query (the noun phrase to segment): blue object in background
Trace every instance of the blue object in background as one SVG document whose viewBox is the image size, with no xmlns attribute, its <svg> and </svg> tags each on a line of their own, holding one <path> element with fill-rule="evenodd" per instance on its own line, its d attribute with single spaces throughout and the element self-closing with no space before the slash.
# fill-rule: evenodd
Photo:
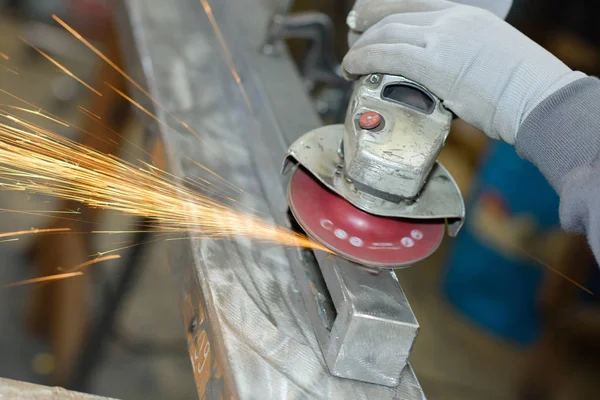
<svg viewBox="0 0 600 400">
<path fill-rule="evenodd" d="M 559 225 L 558 213 L 559 199 L 552 187 L 548 184 L 537 168 L 517 155 L 513 147 L 501 142 L 495 142 L 477 180 L 473 198 L 468 202 L 465 226 L 456 239 L 443 283 L 443 289 L 448 299 L 459 311 L 487 330 L 518 345 L 526 346 L 536 339 L 540 329 L 540 322 L 536 307 L 538 291 L 545 272 L 543 268 L 523 255 L 519 257 L 507 250 L 506 243 L 511 241 L 502 239 L 508 235 L 515 239 L 527 229 L 539 232 L 558 229 Z"/>
</svg>

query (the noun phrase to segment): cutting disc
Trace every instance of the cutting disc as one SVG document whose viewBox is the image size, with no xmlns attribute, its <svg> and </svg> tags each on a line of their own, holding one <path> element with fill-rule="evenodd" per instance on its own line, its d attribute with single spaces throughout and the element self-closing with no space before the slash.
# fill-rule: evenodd
<svg viewBox="0 0 600 400">
<path fill-rule="evenodd" d="M 312 239 L 320 243 L 337 254 L 349 260 L 369 267 L 386 268 L 397 268 L 406 267 L 429 256 L 439 247 L 445 233 L 445 221 L 438 221 L 390 218 L 377 216 L 363 212 L 346 201 L 340 196 L 329 190 L 300 166 L 294 172 L 288 188 L 288 200 L 291 211 L 299 224 Z"/>
</svg>

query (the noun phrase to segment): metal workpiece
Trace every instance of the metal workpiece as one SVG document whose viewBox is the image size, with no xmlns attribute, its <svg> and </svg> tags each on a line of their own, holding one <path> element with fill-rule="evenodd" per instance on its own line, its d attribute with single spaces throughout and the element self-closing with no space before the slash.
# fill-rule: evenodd
<svg viewBox="0 0 600 400">
<path fill-rule="evenodd" d="M 343 139 L 345 130 L 344 125 L 338 124 L 314 129 L 297 140 L 288 150 L 284 163 L 283 172 L 287 174 L 295 164 L 299 164 L 313 173 L 316 178 L 328 188 L 341 196 L 356 207 L 371 214 L 397 218 L 446 219 L 448 223 L 448 232 L 451 236 L 455 236 L 462 226 L 465 212 L 464 202 L 455 182 L 447 170 L 439 163 L 435 162 L 432 170 L 420 193 L 418 201 L 402 201 L 396 202 L 387 200 L 356 189 L 354 183 L 345 179 L 343 171 L 343 160 L 340 154 L 339 149 Z"/>
<path fill-rule="evenodd" d="M 394 273 L 390 271 L 375 271 L 360 267 L 338 257 L 333 257 L 322 252 L 315 253 L 335 309 L 336 314 L 326 342 L 320 344 L 330 371 L 335 375 L 345 378 L 363 380 L 367 382 L 394 387 L 400 383 L 400 374 L 408 363 L 408 359 L 419 330 L 418 323 Z"/>
<path fill-rule="evenodd" d="M 373 321 L 379 327 L 384 315 L 403 304 L 399 288 L 388 302 L 379 296 L 369 297 L 368 288 L 381 284 L 398 285 L 394 278 L 380 273 L 377 283 L 365 280 L 364 289 L 357 280 L 351 285 L 346 274 L 361 273 L 338 265 L 330 271 L 344 270 L 335 276 L 340 290 L 335 289 L 332 277 L 322 274 L 312 252 L 271 243 L 260 243 L 244 237 L 233 237 L 229 240 L 193 239 L 190 233 L 190 240 L 168 241 L 170 265 L 181 294 L 180 302 L 188 339 L 190 358 L 200 398 L 282 399 L 424 399 L 423 392 L 409 365 L 397 373 L 397 386 L 376 385 L 332 375 L 319 343 L 329 343 L 328 361 L 337 354 L 333 369 L 346 374 L 361 363 L 372 363 L 377 377 L 391 385 L 392 373 L 382 365 L 388 355 L 384 350 L 374 359 L 369 358 L 369 349 L 350 349 L 348 345 L 364 343 L 358 335 L 364 323 Z M 181 0 L 173 3 L 160 0 L 125 0 L 121 27 L 128 71 L 135 77 L 140 77 L 155 101 L 150 103 L 140 91 L 133 90 L 133 96 L 169 126 L 145 119 L 149 132 L 157 132 L 146 142 L 154 164 L 180 178 L 201 176 L 209 178 L 196 161 L 243 191 L 237 198 L 237 206 L 258 211 L 263 219 L 282 226 L 292 226 L 287 215 L 286 180 L 280 173 L 281 159 L 289 145 L 302 134 L 320 124 L 290 57 L 269 57 L 259 51 L 272 10 L 260 0 L 246 0 L 242 8 L 237 0 Z M 409 350 L 395 330 L 411 319 L 397 314 L 389 321 L 405 321 L 389 328 L 387 340 L 400 355 Z M 313 310 L 331 322 L 330 329 L 346 333 L 337 343 L 326 329 L 316 330 Z M 384 329 L 369 333 L 372 341 L 383 342 Z M 329 288 L 330 296 L 310 286 L 317 281 Z M 326 308 L 310 308 L 310 293 Z M 401 357 L 390 365 L 397 369 L 405 361 Z M 168 114 L 174 115 L 190 127 L 186 129 Z M 350 319 L 338 316 L 350 309 Z M 379 299 L 380 303 L 371 303 L 367 299 Z"/>
<path fill-rule="evenodd" d="M 0 399 L 12 400 L 16 399 L 21 400 L 58 399 L 65 400 L 115 400 L 115 399 L 78 392 L 70 391 L 60 387 L 51 387 L 3 378 L 0 378 Z"/>
</svg>

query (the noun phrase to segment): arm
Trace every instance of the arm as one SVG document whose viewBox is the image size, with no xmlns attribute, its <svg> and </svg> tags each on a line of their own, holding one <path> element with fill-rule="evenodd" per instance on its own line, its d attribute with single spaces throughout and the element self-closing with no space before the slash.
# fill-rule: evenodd
<svg viewBox="0 0 600 400">
<path fill-rule="evenodd" d="M 563 228 L 570 232 L 586 234 L 596 259 L 600 261 L 600 80 L 588 77 L 576 81 L 559 90 L 540 103 L 530 114 L 521 126 L 517 135 L 516 148 L 520 155 L 538 167 L 560 196 L 560 217 Z"/>
<path fill-rule="evenodd" d="M 357 40 L 344 59 L 343 67 L 348 77 L 378 72 L 405 76 L 424 85 L 444 101 L 444 105 L 465 121 L 485 132 L 490 137 L 515 145 L 520 155 L 536 165 L 561 196 L 560 214 L 562 226 L 568 231 L 586 233 L 596 258 L 600 259 L 600 81 L 570 69 L 554 56 L 492 13 L 481 9 L 443 0 L 369 0 L 358 4 L 347 20 Z"/>
</svg>

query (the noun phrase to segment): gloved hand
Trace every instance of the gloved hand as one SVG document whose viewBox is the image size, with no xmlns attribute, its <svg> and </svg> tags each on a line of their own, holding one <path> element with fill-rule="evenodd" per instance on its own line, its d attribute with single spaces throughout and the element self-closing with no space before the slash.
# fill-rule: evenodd
<svg viewBox="0 0 600 400">
<path fill-rule="evenodd" d="M 368 0 L 356 0 L 353 12 L 349 13 L 349 18 L 353 19 L 357 12 L 362 15 L 362 20 L 350 23 L 356 25 L 356 31 L 351 29 L 348 34 L 348 43 L 351 48 L 367 26 L 371 26 L 378 22 L 385 17 L 392 14 L 397 13 L 395 3 L 406 2 L 406 0 L 393 0 L 382 2 L 381 1 L 373 3 Z M 504 20 L 512 7 L 513 0 L 454 0 L 453 2 L 459 4 L 463 4 L 482 8 L 492 12 Z M 364 13 L 362 9 L 368 7 L 372 8 L 368 13 Z M 422 0 L 417 2 L 423 4 L 428 0 Z M 374 5 L 378 6 L 375 8 L 371 7 Z"/>
<path fill-rule="evenodd" d="M 369 0 L 358 3 L 348 19 L 349 28 L 361 35 L 345 57 L 342 65 L 347 77 L 352 78 L 372 73 L 385 73 L 404 76 L 425 86 L 443 101 L 445 106 L 466 122 L 485 132 L 490 137 L 514 144 L 520 125 L 536 106 L 554 92 L 585 75 L 571 70 L 557 58 L 489 11 L 444 0 Z"/>
</svg>

